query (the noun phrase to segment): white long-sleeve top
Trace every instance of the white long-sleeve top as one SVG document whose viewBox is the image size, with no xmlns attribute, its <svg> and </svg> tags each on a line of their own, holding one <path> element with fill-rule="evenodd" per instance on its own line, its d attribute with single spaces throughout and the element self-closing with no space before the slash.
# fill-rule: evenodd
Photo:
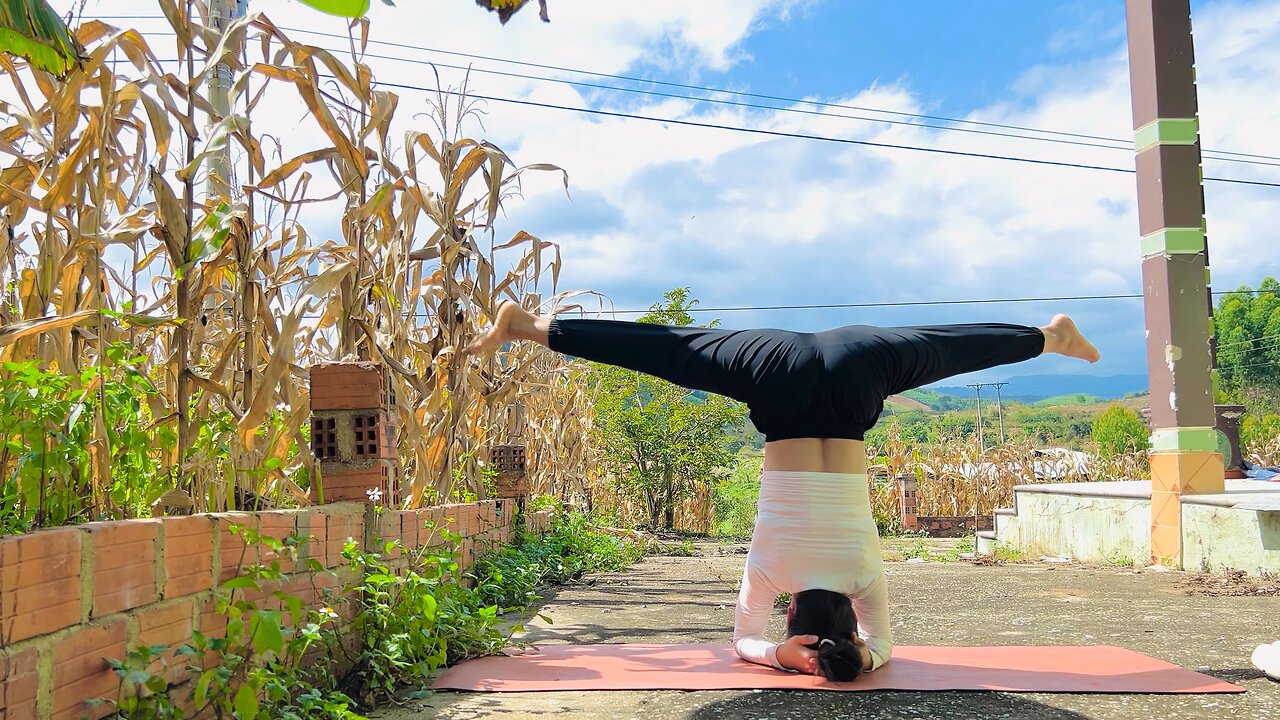
<svg viewBox="0 0 1280 720">
<path fill-rule="evenodd" d="M 764 471 L 762 475 L 757 518 L 735 612 L 734 643 L 738 655 L 745 660 L 783 669 L 776 659 L 777 645 L 763 637 L 777 595 L 820 588 L 849 595 L 857 618 L 859 636 L 866 642 L 873 662 L 867 670 L 875 670 L 889 659 L 892 649 L 887 592 L 877 528 L 872 514 L 867 475 L 863 474 Z"/>
</svg>

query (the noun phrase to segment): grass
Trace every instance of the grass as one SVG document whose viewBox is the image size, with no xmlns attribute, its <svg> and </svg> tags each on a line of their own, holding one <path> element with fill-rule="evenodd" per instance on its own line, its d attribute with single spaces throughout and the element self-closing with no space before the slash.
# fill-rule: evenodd
<svg viewBox="0 0 1280 720">
<path fill-rule="evenodd" d="M 888 562 L 901 562 L 914 559 L 936 562 L 955 562 L 965 559 L 964 555 L 971 555 L 976 547 L 973 536 L 957 538 L 933 538 L 917 534 L 881 537 L 883 559 Z"/>
<path fill-rule="evenodd" d="M 1102 398 L 1082 393 L 1075 393 L 1056 396 L 1048 398 L 1032 403 L 1032 407 L 1046 407 L 1064 405 L 1091 405 L 1104 402 Z"/>
<path fill-rule="evenodd" d="M 665 543 L 659 542 L 652 552 L 652 554 L 663 556 L 678 557 L 693 557 L 698 553 L 695 544 L 690 540 L 684 540 L 676 543 Z"/>
<path fill-rule="evenodd" d="M 1021 548 L 1015 545 L 1009 543 L 997 541 L 993 554 L 998 561 L 1015 563 L 1025 561 L 1027 557 L 1026 552 Z"/>
</svg>

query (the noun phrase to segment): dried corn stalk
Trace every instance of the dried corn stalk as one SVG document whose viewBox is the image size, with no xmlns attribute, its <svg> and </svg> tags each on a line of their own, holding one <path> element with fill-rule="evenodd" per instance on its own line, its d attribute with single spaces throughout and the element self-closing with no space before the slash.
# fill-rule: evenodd
<svg viewBox="0 0 1280 720">
<path fill-rule="evenodd" d="M 197 510 L 306 502 L 303 487 L 315 473 L 303 428 L 308 416 L 307 365 L 322 360 L 373 359 L 393 368 L 409 504 L 485 494 L 483 462 L 492 443 L 523 440 L 529 447 L 535 491 L 565 496 L 588 493 L 596 464 L 589 437 L 591 405 L 561 357 L 537 347 L 515 347 L 479 365 L 452 363 L 455 350 L 486 325 L 503 299 L 534 300 L 559 279 L 560 259 L 557 247 L 523 231 L 503 243 L 493 237 L 493 222 L 527 171 L 563 172 L 549 165 L 520 166 L 494 145 L 466 137 L 461 129 L 473 109 L 463 95 L 438 94 L 434 104 L 434 129 L 392 138 L 399 99 L 379 88 L 361 55 L 370 27 L 361 22 L 345 56 L 297 42 L 260 14 L 235 22 L 222 34 L 210 28 L 199 4 L 156 0 L 173 31 L 173 48 L 156 51 L 138 32 L 90 21 L 75 30 L 88 59 L 64 81 L 0 55 L 0 75 L 17 100 L 0 108 L 0 361 L 30 360 L 78 379 L 91 368 L 99 379 L 79 389 L 93 393 L 135 366 L 109 349 L 126 343 L 155 387 L 141 410 L 156 438 L 147 451 L 164 473 L 151 495 L 178 487 L 192 494 Z M 140 508 L 113 506 L 110 489 L 122 481 L 111 464 L 121 453 L 99 403 L 89 464 L 49 483 L 85 502 L 90 516 L 126 515 Z M 292 98 L 326 137 L 324 148 L 285 148 L 256 129 L 254 119 L 265 97 Z M 231 69 L 231 112 L 215 115 L 201 88 L 219 62 Z M 326 237 L 303 221 L 303 209 L 320 201 L 340 208 L 340 233 Z M 211 196 L 202 190 L 228 145 L 231 177 L 213 177 L 210 187 L 237 190 Z M 328 184 L 339 191 L 318 198 L 314 189 Z M 172 52 L 180 59 L 175 67 L 157 59 Z M 7 476 L 16 458 L 0 458 Z"/>
</svg>

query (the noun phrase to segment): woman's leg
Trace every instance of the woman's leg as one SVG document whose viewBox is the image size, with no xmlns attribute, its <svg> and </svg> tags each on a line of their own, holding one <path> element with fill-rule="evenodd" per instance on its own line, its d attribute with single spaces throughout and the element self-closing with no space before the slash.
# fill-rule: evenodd
<svg viewBox="0 0 1280 720">
<path fill-rule="evenodd" d="M 1040 328 L 1005 324 L 967 324 L 889 328 L 849 327 L 820 334 L 824 355 L 842 367 L 828 368 L 843 373 L 861 373 L 863 381 L 872 381 L 879 399 L 961 374 L 1024 361 L 1045 353 L 1054 353 L 1095 362 L 1101 357 L 1066 315 L 1058 315 L 1047 325 Z"/>
<path fill-rule="evenodd" d="M 564 354 L 638 371 L 664 379 L 683 387 L 720 394 L 749 403 L 758 388 L 768 380 L 794 372 L 813 352 L 798 334 L 779 330 L 751 330 L 733 331 L 710 328 L 681 327 L 601 320 L 560 319 L 530 314 L 512 302 L 501 308 L 494 327 L 466 348 L 467 353 L 489 352 L 510 339 L 532 340 Z"/>
</svg>

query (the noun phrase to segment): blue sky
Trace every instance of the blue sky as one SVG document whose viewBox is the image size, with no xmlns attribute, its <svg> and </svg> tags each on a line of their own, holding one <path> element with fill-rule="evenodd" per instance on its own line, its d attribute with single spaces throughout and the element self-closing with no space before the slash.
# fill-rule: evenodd
<svg viewBox="0 0 1280 720">
<path fill-rule="evenodd" d="M 975 3 L 928 0 L 906 4 L 865 0 L 828 0 L 793 12 L 788 19 L 771 21 L 744 41 L 743 50 L 751 59 L 725 71 L 702 78 L 712 84 L 775 89 L 777 94 L 821 92 L 830 95 L 854 93 L 876 82 L 904 82 L 928 99 L 934 111 L 943 115 L 961 114 L 1006 96 L 1010 86 L 1027 68 L 1046 61 L 1065 62 L 1112 50 L 1123 32 L 1124 4 L 1119 2 L 1040 0 L 983 0 Z"/>
<path fill-rule="evenodd" d="M 467 134 L 496 142 L 521 163 L 555 163 L 570 174 L 570 198 L 554 174 L 528 176 L 495 233 L 499 243 L 521 228 L 558 244 L 565 264 L 558 290 L 597 290 L 618 309 L 645 308 L 673 286 L 687 286 L 708 307 L 945 300 L 1141 293 L 1133 176 L 772 137 L 488 102 L 484 121 L 468 123 Z M 858 0 L 655 0 L 645 3 L 550 0 L 550 25 L 526 10 L 505 27 L 468 0 L 406 0 L 393 9 L 374 2 L 371 37 L 420 48 L 370 48 L 401 60 L 369 59 L 377 78 L 428 87 L 435 83 L 429 67 L 403 60 L 460 62 L 436 49 L 749 92 L 1118 138 L 1131 138 L 1123 2 L 1036 0 L 895 3 Z M 771 131 L 1132 168 L 1132 153 L 665 98 L 629 95 L 520 78 L 473 73 L 469 89 L 483 95 Z M 1280 155 L 1274 132 L 1280 117 L 1280 0 L 1211 0 L 1193 2 L 1203 137 L 1206 148 Z M 1105 354 L 1096 367 L 1048 358 L 981 375 L 982 380 L 1042 372 L 1144 373 L 1145 347 L 1141 301 L 1107 301 L 715 313 L 727 327 L 769 326 L 811 330 L 851 323 L 894 324 L 995 321 L 1041 324 L 1056 310 L 1072 313 Z M 1280 189 L 1209 184 L 1206 191 L 1215 288 L 1224 290 L 1280 274 L 1274 218 L 1280 216 Z M 254 123 L 274 122 L 289 156 L 326 143 L 286 98 Z M 287 0 L 253 0 L 251 6 L 285 27 L 342 33 L 345 25 Z M 1206 161 L 1207 174 L 1280 182 L 1280 168 Z M 420 129 L 429 94 L 402 89 L 398 130 Z M 581 80 L 578 74 L 474 59 L 473 67 Z M 335 234 L 338 208 L 309 207 L 312 237 Z M 86 14 L 140 14 L 149 3 L 89 0 Z M 127 21 L 147 31 L 163 28 L 159 20 Z M 344 42 L 291 32 L 330 48 Z M 442 68 L 445 83 L 459 83 L 463 73 Z"/>
</svg>

